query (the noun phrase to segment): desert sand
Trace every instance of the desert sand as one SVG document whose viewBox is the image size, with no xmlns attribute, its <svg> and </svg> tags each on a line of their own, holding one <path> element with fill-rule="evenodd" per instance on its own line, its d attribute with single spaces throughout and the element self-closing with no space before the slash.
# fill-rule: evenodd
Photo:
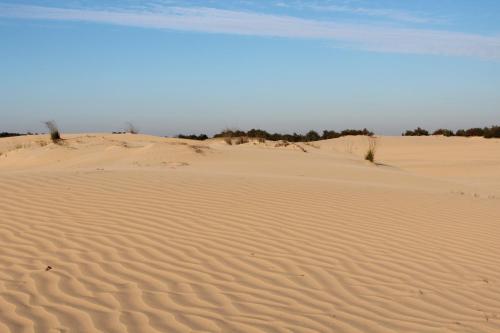
<svg viewBox="0 0 500 333">
<path fill-rule="evenodd" d="M 374 165 L 362 159 L 367 147 L 366 137 L 347 137 L 326 141 L 277 147 L 273 142 L 229 146 L 219 139 L 199 142 L 142 135 L 78 134 L 64 136 L 63 144 L 52 144 L 46 135 L 0 139 L 0 332 L 295 332 L 500 332 L 500 140 L 473 138 L 415 137 L 380 137 Z"/>
</svg>

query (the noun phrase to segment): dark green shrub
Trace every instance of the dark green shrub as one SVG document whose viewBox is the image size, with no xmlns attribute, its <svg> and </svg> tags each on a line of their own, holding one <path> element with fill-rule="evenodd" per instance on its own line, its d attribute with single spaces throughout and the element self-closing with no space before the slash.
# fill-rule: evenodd
<svg viewBox="0 0 500 333">
<path fill-rule="evenodd" d="M 320 136 L 316 131 L 312 130 L 306 134 L 304 139 L 305 142 L 318 141 L 322 138 Z"/>
<path fill-rule="evenodd" d="M 500 138 L 500 126 L 493 126 L 490 128 L 485 129 L 485 132 L 484 137 L 487 138 Z"/>
<path fill-rule="evenodd" d="M 27 135 L 25 134 L 17 133 L 1 132 L 0 134 L 0 138 L 7 137 L 11 137 L 20 136 Z"/>
<path fill-rule="evenodd" d="M 343 130 L 340 134 L 340 136 L 360 136 L 358 135 L 367 136 L 372 136 L 375 134 L 365 128 L 363 130 L 359 130 L 351 129 Z"/>
<path fill-rule="evenodd" d="M 469 137 L 478 136 L 484 136 L 485 132 L 484 129 L 480 128 L 472 128 L 465 131 L 465 136 Z"/>
<path fill-rule="evenodd" d="M 454 136 L 454 132 L 452 130 L 446 129 L 439 129 L 435 131 L 434 131 L 432 135 L 442 135 L 448 137 Z"/>
<path fill-rule="evenodd" d="M 418 127 L 414 130 L 407 130 L 404 134 L 403 132 L 403 136 L 428 136 L 429 134 L 430 133 L 426 130 L 419 127 Z"/>
<path fill-rule="evenodd" d="M 247 132 L 239 130 L 230 129 L 226 129 L 221 132 L 214 135 L 213 138 L 238 137 L 244 137 L 262 139 L 272 141 L 278 141 L 282 140 L 290 142 L 309 142 L 321 140 L 337 138 L 342 136 L 353 135 L 361 135 L 372 136 L 374 133 L 366 129 L 359 130 L 350 129 L 340 132 L 324 130 L 322 135 L 320 135 L 315 131 L 311 130 L 305 135 L 295 133 L 291 134 L 270 133 L 264 130 L 258 129 L 252 129 Z"/>
<path fill-rule="evenodd" d="M 177 138 L 184 139 L 194 140 L 203 141 L 208 139 L 208 136 L 204 134 L 197 135 L 191 134 L 193 135 L 185 135 L 179 134 L 177 137 Z"/>
</svg>

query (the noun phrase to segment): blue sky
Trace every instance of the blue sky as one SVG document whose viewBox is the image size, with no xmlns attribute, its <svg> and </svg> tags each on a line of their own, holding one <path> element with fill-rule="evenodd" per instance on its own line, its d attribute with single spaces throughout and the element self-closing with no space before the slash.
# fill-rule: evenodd
<svg viewBox="0 0 500 333">
<path fill-rule="evenodd" d="M 0 131 L 42 131 L 44 120 L 55 119 L 63 131 L 80 132 L 121 130 L 127 121 L 131 121 L 144 132 L 161 135 L 174 135 L 180 133 L 213 133 L 225 127 L 251 128 L 258 127 L 273 131 L 298 131 L 368 127 L 381 134 L 398 134 L 404 129 L 421 126 L 433 129 L 440 127 L 456 128 L 500 124 L 500 2 L 496 0 L 367 0 L 187 1 L 0 1 Z"/>
</svg>

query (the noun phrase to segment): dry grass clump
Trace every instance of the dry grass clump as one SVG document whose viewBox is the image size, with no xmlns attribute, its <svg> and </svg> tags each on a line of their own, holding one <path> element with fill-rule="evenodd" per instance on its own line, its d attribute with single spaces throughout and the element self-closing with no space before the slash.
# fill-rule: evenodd
<svg viewBox="0 0 500 333">
<path fill-rule="evenodd" d="M 196 153 L 200 154 L 204 154 L 205 150 L 209 150 L 211 148 L 207 146 L 195 145 L 190 145 L 188 146 L 196 152 Z"/>
<path fill-rule="evenodd" d="M 234 143 L 236 145 L 244 144 L 249 142 L 249 138 L 245 136 L 242 136 L 238 137 L 234 138 L 233 144 Z"/>
<path fill-rule="evenodd" d="M 293 144 L 303 152 L 306 153 L 308 152 L 305 148 L 300 145 L 296 143 Z"/>
<path fill-rule="evenodd" d="M 367 160 L 373 163 L 374 163 L 377 144 L 377 138 L 375 137 L 368 137 L 368 150 L 365 156 L 365 160 Z"/>
<path fill-rule="evenodd" d="M 56 123 L 54 122 L 56 121 L 46 121 L 45 124 L 49 130 L 50 134 L 50 139 L 51 137 L 52 142 L 56 143 L 60 143 L 61 139 L 60 133 Z"/>
<path fill-rule="evenodd" d="M 223 138 L 224 142 L 229 145 L 238 145 L 242 144 L 249 143 L 250 139 L 246 136 L 240 136 L 234 137 L 230 136 L 226 136 L 224 137 Z"/>
<path fill-rule="evenodd" d="M 305 145 L 312 147 L 316 149 L 321 149 L 319 148 L 321 147 L 316 144 L 309 142 L 304 142 Z"/>
<path fill-rule="evenodd" d="M 131 122 L 127 122 L 126 125 L 127 125 L 126 129 L 127 127 L 126 131 L 131 134 L 139 134 L 139 129 L 132 124 Z"/>
<path fill-rule="evenodd" d="M 250 141 L 248 135 L 243 131 L 241 131 L 237 129 L 232 129 L 226 128 L 226 129 L 221 132 L 221 133 L 214 135 L 214 138 L 223 138 L 224 142 L 229 145 L 238 145 L 242 144 L 247 143 Z"/>
<path fill-rule="evenodd" d="M 275 145 L 275 147 L 286 147 L 291 144 L 288 141 L 284 140 L 279 140 Z"/>
</svg>

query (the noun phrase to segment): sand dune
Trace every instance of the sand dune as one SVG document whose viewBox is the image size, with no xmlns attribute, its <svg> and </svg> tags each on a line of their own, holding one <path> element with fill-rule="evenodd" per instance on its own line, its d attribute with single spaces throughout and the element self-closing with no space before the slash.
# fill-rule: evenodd
<svg viewBox="0 0 500 333">
<path fill-rule="evenodd" d="M 230 146 L 218 140 L 199 142 L 139 135 L 69 135 L 61 146 L 50 143 L 45 135 L 0 139 L 0 332 L 390 332 L 500 332 L 500 140 L 430 137 L 424 138 L 380 137 L 377 166 L 363 160 L 367 138 L 353 137 L 280 147 L 270 142 Z"/>
</svg>

